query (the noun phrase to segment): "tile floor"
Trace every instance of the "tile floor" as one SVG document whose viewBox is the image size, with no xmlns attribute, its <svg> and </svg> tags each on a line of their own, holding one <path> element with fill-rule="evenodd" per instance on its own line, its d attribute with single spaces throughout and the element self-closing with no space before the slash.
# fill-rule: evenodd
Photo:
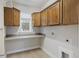
<svg viewBox="0 0 79 59">
<path fill-rule="evenodd" d="M 26 51 L 18 53 L 7 55 L 8 58 L 49 58 L 49 57 L 45 52 L 40 49 L 33 49 L 35 50 Z"/>
</svg>

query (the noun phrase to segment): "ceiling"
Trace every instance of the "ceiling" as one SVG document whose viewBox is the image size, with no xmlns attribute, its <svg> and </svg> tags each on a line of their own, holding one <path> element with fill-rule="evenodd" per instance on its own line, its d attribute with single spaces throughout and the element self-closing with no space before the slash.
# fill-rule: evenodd
<svg viewBox="0 0 79 59">
<path fill-rule="evenodd" d="M 4 0 L 5 2 L 8 2 L 9 5 L 11 3 L 11 4 L 14 4 L 14 6 L 16 6 L 18 9 L 21 9 L 23 12 L 26 12 L 27 11 L 29 13 L 37 12 L 40 11 L 45 5 L 48 2 L 50 3 L 48 5 L 53 2 L 51 2 L 56 0 Z M 18 5 L 22 7 L 17 7 Z M 46 5 L 46 6 L 48 6 Z M 49 1 L 50 1 L 50 2 Z M 23 7 L 23 8 L 22 8 Z"/>
<path fill-rule="evenodd" d="M 28 6 L 40 8 L 46 4 L 47 1 L 48 3 L 48 0 L 13 0 L 14 2 Z"/>
</svg>

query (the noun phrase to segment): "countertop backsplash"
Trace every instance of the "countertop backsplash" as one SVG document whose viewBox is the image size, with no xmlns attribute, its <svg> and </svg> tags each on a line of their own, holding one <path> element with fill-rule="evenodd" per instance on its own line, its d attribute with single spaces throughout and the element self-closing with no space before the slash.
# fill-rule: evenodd
<svg viewBox="0 0 79 59">
<path fill-rule="evenodd" d="M 19 28 L 19 27 L 8 26 L 6 27 L 5 28 L 6 35 L 15 35 L 22 34 L 20 35 L 31 34 L 35 34 L 38 33 L 36 34 L 40 33 L 40 28 L 35 27 L 33 28 L 33 32 L 18 32 Z"/>
</svg>

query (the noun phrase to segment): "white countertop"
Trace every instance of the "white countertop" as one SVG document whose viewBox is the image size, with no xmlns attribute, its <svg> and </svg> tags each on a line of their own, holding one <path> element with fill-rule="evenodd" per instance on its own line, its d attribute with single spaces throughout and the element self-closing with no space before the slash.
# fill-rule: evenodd
<svg viewBox="0 0 79 59">
<path fill-rule="evenodd" d="M 15 40 L 20 39 L 31 38 L 41 38 L 45 36 L 43 35 L 28 35 L 26 36 L 16 36 L 10 37 L 6 37 L 5 40 Z"/>
</svg>

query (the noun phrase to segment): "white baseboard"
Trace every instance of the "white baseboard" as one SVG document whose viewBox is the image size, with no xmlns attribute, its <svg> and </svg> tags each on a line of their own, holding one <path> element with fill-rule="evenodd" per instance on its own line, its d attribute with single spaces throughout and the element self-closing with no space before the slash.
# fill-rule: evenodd
<svg viewBox="0 0 79 59">
<path fill-rule="evenodd" d="M 43 48 L 41 48 L 42 50 L 50 56 L 50 58 L 57 58 L 57 57 L 45 49 Z"/>
<path fill-rule="evenodd" d="M 26 51 L 38 48 L 40 48 L 40 46 L 35 46 L 33 47 L 25 48 L 17 50 L 11 51 L 7 51 L 7 54 L 11 54 L 19 52 Z"/>
</svg>

